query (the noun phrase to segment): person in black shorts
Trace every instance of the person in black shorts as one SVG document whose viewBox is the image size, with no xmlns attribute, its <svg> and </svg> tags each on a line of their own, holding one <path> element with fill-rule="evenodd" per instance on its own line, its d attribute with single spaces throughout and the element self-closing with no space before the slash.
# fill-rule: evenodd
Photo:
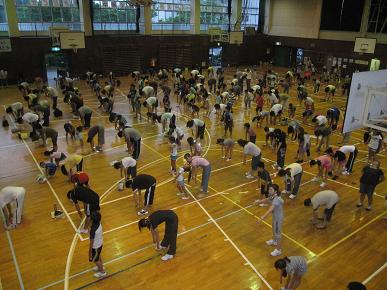
<svg viewBox="0 0 387 290">
<path fill-rule="evenodd" d="M 151 232 L 153 240 L 156 250 L 168 249 L 167 253 L 161 258 L 164 262 L 165 261 L 172 259 L 176 253 L 176 244 L 178 229 L 178 217 L 174 211 L 170 210 L 159 210 L 154 212 L 146 218 L 139 220 L 138 225 L 140 232 L 142 228 L 147 227 Z M 156 229 L 162 222 L 165 222 L 165 233 L 163 239 L 160 244 L 159 234 Z"/>
<path fill-rule="evenodd" d="M 82 213 L 78 204 L 78 200 L 84 203 L 84 209 L 86 217 L 84 228 L 80 230 L 80 233 L 87 233 L 89 228 L 90 220 L 90 215 L 95 212 L 99 212 L 100 208 L 99 204 L 100 200 L 99 195 L 88 187 L 77 184 L 73 190 L 70 190 L 67 194 L 68 199 L 73 202 L 80 217 L 82 217 Z"/>
<path fill-rule="evenodd" d="M 89 261 L 93 262 L 97 265 L 93 269 L 96 273 L 93 275 L 97 278 L 102 278 L 107 274 L 104 268 L 102 260 L 101 255 L 103 244 L 103 232 L 101 222 L 101 214 L 98 212 L 93 212 L 91 215 L 91 220 L 92 222 L 90 232 Z"/>
<path fill-rule="evenodd" d="M 260 161 L 258 164 L 258 188 L 260 188 L 261 196 L 260 200 L 261 199 L 268 198 L 268 195 L 269 185 L 272 184 L 272 179 L 271 181 L 270 173 L 265 169 L 265 165 L 264 162 Z M 260 204 L 260 206 L 264 206 L 267 204 Z"/>
<path fill-rule="evenodd" d="M 364 202 L 366 194 L 368 198 L 368 205 L 365 210 L 370 211 L 372 208 L 373 195 L 377 185 L 385 180 L 384 173 L 380 168 L 380 161 L 376 160 L 371 163 L 371 164 L 364 167 L 362 171 L 362 175 L 360 179 L 360 186 L 359 190 L 360 194 L 360 200 L 356 207 L 362 207 Z"/>
<path fill-rule="evenodd" d="M 58 137 L 58 133 L 55 129 L 48 127 L 42 127 L 42 128 L 38 130 L 39 134 L 43 141 L 43 146 L 46 146 L 46 142 L 47 138 L 51 138 L 53 147 L 52 152 L 56 152 L 58 149 L 57 141 Z"/>
<path fill-rule="evenodd" d="M 154 194 L 156 186 L 156 179 L 152 176 L 144 174 L 140 174 L 131 180 L 126 181 L 126 188 L 131 187 L 133 191 L 133 195 L 136 207 L 138 209 L 140 208 L 141 198 L 141 190 L 145 189 L 144 200 L 144 208 L 137 212 L 138 216 L 148 214 L 148 208 L 153 205 Z"/>
</svg>

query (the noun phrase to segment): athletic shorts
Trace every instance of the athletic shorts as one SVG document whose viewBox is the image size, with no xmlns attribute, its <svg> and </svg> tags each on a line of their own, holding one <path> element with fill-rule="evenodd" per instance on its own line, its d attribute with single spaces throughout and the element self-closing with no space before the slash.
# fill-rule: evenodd
<svg viewBox="0 0 387 290">
<path fill-rule="evenodd" d="M 92 248 L 92 257 L 90 262 L 96 262 L 100 260 L 100 256 L 102 249 L 103 246 L 100 247 L 96 249 Z"/>
<path fill-rule="evenodd" d="M 375 187 L 374 185 L 364 184 L 365 183 L 360 183 L 360 187 L 359 192 L 363 194 L 365 194 L 369 197 L 372 197 L 373 193 L 374 193 Z"/>
<path fill-rule="evenodd" d="M 185 186 L 185 184 L 184 180 L 179 180 L 178 179 L 177 184 L 183 187 Z"/>
<path fill-rule="evenodd" d="M 330 208 L 326 208 L 324 211 L 326 220 L 329 221 L 331 220 L 333 213 L 333 212 L 335 208 L 336 204 L 335 204 Z"/>
<path fill-rule="evenodd" d="M 178 158 L 177 154 L 176 156 L 172 155 L 170 155 L 170 158 L 172 161 L 176 161 Z"/>
<path fill-rule="evenodd" d="M 260 187 L 261 191 L 261 193 L 263 196 L 264 194 L 267 199 L 268 195 L 268 190 L 266 190 L 266 185 L 261 185 L 261 189 Z"/>
<path fill-rule="evenodd" d="M 252 157 L 251 166 L 252 170 L 254 171 L 258 169 L 258 165 L 260 161 L 261 157 L 261 153 L 260 155 L 254 156 Z"/>
</svg>

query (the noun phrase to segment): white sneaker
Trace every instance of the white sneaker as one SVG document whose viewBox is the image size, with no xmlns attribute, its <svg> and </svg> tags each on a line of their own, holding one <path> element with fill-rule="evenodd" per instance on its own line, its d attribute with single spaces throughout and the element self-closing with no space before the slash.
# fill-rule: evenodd
<svg viewBox="0 0 387 290">
<path fill-rule="evenodd" d="M 296 198 L 296 195 L 292 194 L 291 195 L 290 193 L 289 198 L 292 199 Z"/>
<path fill-rule="evenodd" d="M 226 159 L 226 156 L 223 156 L 222 159 Z"/>
<path fill-rule="evenodd" d="M 138 216 L 144 215 L 148 214 L 148 211 L 146 211 L 142 209 L 142 210 L 137 213 Z"/>
<path fill-rule="evenodd" d="M 325 187 L 326 185 L 325 181 L 324 183 L 323 181 L 320 185 L 320 187 Z"/>
<path fill-rule="evenodd" d="M 277 242 L 275 240 L 271 239 L 271 240 L 266 241 L 266 244 L 270 246 L 277 245 Z"/>
<path fill-rule="evenodd" d="M 283 194 L 289 194 L 289 192 L 285 190 L 284 190 L 280 193 Z"/>
<path fill-rule="evenodd" d="M 231 161 L 231 158 L 229 158 L 226 160 L 227 162 Z"/>
<path fill-rule="evenodd" d="M 342 174 L 347 176 L 351 174 L 347 171 L 343 171 Z"/>
<path fill-rule="evenodd" d="M 269 254 L 274 257 L 278 256 L 282 254 L 282 251 L 277 249 L 276 249 Z"/>
<path fill-rule="evenodd" d="M 178 196 L 180 196 L 184 193 L 179 192 L 175 194 Z"/>
<path fill-rule="evenodd" d="M 312 182 L 315 182 L 319 180 L 319 178 L 318 177 L 314 177 L 313 179 L 312 177 Z"/>
<path fill-rule="evenodd" d="M 88 233 L 88 229 L 80 229 L 78 232 L 78 233 L 83 234 L 87 234 Z"/>
<path fill-rule="evenodd" d="M 245 176 L 250 175 L 251 175 L 250 172 L 245 172 Z"/>
<path fill-rule="evenodd" d="M 188 196 L 182 196 L 181 199 L 186 200 L 191 198 Z"/>
<path fill-rule="evenodd" d="M 164 261 L 168 261 L 167 260 L 173 259 L 174 256 L 172 255 L 167 254 L 163 256 L 160 258 Z"/>
<path fill-rule="evenodd" d="M 99 278 L 105 277 L 107 275 L 106 271 L 104 272 L 98 272 L 94 274 L 94 277 Z"/>
<path fill-rule="evenodd" d="M 251 179 L 253 179 L 255 177 L 253 176 L 249 174 L 250 175 L 246 175 L 246 178 Z"/>
<path fill-rule="evenodd" d="M 259 206 L 262 207 L 266 207 L 269 205 L 265 203 L 260 203 Z"/>
</svg>

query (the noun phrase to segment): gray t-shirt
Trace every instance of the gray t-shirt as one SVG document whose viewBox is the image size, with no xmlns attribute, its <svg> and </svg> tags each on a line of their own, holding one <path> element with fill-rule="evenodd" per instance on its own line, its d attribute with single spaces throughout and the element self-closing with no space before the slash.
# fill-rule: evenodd
<svg viewBox="0 0 387 290">
<path fill-rule="evenodd" d="M 134 139 L 132 140 L 137 141 L 141 139 L 141 136 L 140 132 L 133 128 L 125 128 L 123 132 L 125 137 L 125 139 Z"/>
<path fill-rule="evenodd" d="M 276 195 L 272 201 L 272 204 L 274 207 L 272 214 L 274 219 L 277 221 L 282 221 L 283 219 L 283 207 L 284 201 L 281 197 L 277 196 Z"/>
<path fill-rule="evenodd" d="M 224 146 L 229 147 L 233 146 L 235 142 L 234 141 L 233 139 L 229 138 L 226 139 L 225 138 L 223 142 Z"/>
<path fill-rule="evenodd" d="M 78 110 L 80 115 L 83 116 L 86 114 L 91 114 L 92 112 L 91 108 L 89 108 L 89 107 L 85 105 L 81 107 Z"/>
<path fill-rule="evenodd" d="M 312 197 L 311 200 L 313 207 L 314 210 L 316 210 L 321 206 L 325 206 L 329 209 L 330 208 L 337 203 L 339 199 L 337 193 L 331 190 L 325 190 L 319 192 Z"/>
<path fill-rule="evenodd" d="M 305 258 L 301 256 L 289 256 L 290 264 L 289 262 L 286 266 L 286 271 L 288 274 L 289 275 L 298 274 L 296 275 L 304 274 L 307 270 L 307 263 Z"/>
<path fill-rule="evenodd" d="M 261 154 L 261 151 L 259 147 L 253 143 L 252 142 L 248 142 L 244 147 L 244 154 L 253 156 L 257 156 Z"/>
</svg>

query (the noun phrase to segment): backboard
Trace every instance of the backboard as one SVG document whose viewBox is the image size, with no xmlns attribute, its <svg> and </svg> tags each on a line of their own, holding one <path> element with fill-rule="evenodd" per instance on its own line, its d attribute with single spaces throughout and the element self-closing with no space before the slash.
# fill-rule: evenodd
<svg viewBox="0 0 387 290">
<path fill-rule="evenodd" d="M 352 75 L 352 79 L 349 97 L 348 97 L 346 110 L 344 119 L 343 132 L 344 133 L 350 132 L 365 127 L 365 121 L 369 112 L 371 118 L 375 117 L 380 108 L 384 108 L 384 106 L 380 107 L 376 102 L 369 101 L 368 109 L 367 104 L 370 95 L 369 91 L 377 91 L 386 92 L 387 88 L 387 70 L 380 70 L 378 71 L 370 71 L 355 73 Z"/>
<path fill-rule="evenodd" d="M 362 53 L 366 53 L 373 54 L 375 50 L 376 42 L 376 38 L 362 38 L 356 37 L 358 38 L 355 38 L 354 52 Z"/>
<path fill-rule="evenodd" d="M 51 38 L 52 40 L 52 46 L 60 46 L 60 33 L 63 32 L 70 32 L 69 28 L 67 27 L 51 26 L 49 29 Z"/>
<path fill-rule="evenodd" d="M 75 52 L 78 48 L 79 49 L 85 48 L 85 37 L 84 32 L 61 32 L 60 35 L 60 43 L 61 49 L 73 49 Z"/>
<path fill-rule="evenodd" d="M 365 111 L 363 115 L 363 126 L 369 127 L 386 132 L 387 132 L 387 88 L 381 90 L 374 90 L 372 89 L 368 90 L 366 101 Z"/>
<path fill-rule="evenodd" d="M 229 43 L 232 44 L 237 44 L 239 45 L 243 43 L 243 31 L 231 31 L 230 34 L 229 39 Z"/>
</svg>

